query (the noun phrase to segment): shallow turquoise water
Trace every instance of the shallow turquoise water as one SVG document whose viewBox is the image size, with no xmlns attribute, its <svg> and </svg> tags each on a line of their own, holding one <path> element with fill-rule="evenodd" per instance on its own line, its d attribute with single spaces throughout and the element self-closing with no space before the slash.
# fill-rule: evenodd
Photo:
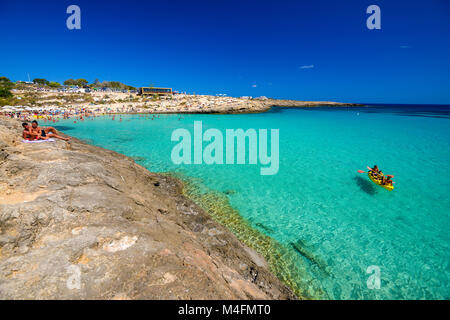
<svg viewBox="0 0 450 320">
<path fill-rule="evenodd" d="M 300 275 L 305 295 L 315 298 L 348 299 L 449 299 L 449 261 L 450 163 L 450 128 L 449 109 L 438 109 L 430 113 L 432 109 L 385 107 L 362 108 L 277 109 L 271 113 L 242 115 L 161 115 L 151 121 L 151 116 L 126 115 L 113 121 L 108 116 L 82 121 L 67 120 L 59 122 L 57 128 L 71 135 L 136 158 L 138 162 L 152 171 L 175 171 L 187 177 L 194 177 L 202 187 L 226 193 L 232 206 L 254 227 L 287 247 L 298 247 L 301 251 L 292 251 L 292 260 L 305 272 Z M 280 168 L 278 174 L 271 176 L 260 176 L 260 165 L 174 165 L 171 160 L 171 150 L 176 143 L 171 141 L 172 130 L 183 127 L 191 131 L 195 120 L 202 121 L 203 129 L 218 128 L 225 134 L 225 129 L 279 129 Z M 365 174 L 358 174 L 357 170 L 376 163 L 386 173 L 395 175 L 395 190 L 390 192 L 372 183 Z M 369 276 L 365 269 L 373 265 L 380 267 L 381 289 L 369 289 L 366 283 Z M 320 297 L 314 293 L 319 287 L 324 293 Z"/>
</svg>

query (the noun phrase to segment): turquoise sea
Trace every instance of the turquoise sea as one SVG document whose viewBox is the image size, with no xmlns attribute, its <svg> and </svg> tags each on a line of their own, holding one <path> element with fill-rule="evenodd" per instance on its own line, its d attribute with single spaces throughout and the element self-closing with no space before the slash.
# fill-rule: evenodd
<svg viewBox="0 0 450 320">
<path fill-rule="evenodd" d="M 450 223 L 450 107 L 438 106 L 378 106 L 352 108 L 273 108 L 271 112 L 260 114 L 230 115 L 156 115 L 124 115 L 115 117 L 103 116 L 74 123 L 73 119 L 58 122 L 55 127 L 63 132 L 93 144 L 125 154 L 152 171 L 173 173 L 189 182 L 191 196 L 203 203 L 224 199 L 234 208 L 248 225 L 277 244 L 279 254 L 273 263 L 274 272 L 290 284 L 295 284 L 303 297 L 323 299 L 449 299 Z M 279 129 L 279 174 L 264 176 L 260 175 L 260 165 L 174 165 L 171 160 L 171 152 L 176 143 L 170 140 L 174 129 L 187 128 L 192 134 L 194 121 L 202 121 L 203 129 L 216 128 L 225 133 L 225 129 Z M 372 183 L 365 174 L 356 172 L 376 163 L 385 174 L 394 174 L 395 190 L 390 192 Z M 380 288 L 367 286 L 367 280 L 378 275 L 366 270 L 370 265 L 379 268 Z M 275 252 L 270 249 L 263 253 L 267 257 Z M 206 197 L 212 192 L 222 197 Z M 249 237 L 246 241 L 252 245 L 253 238 Z"/>
</svg>

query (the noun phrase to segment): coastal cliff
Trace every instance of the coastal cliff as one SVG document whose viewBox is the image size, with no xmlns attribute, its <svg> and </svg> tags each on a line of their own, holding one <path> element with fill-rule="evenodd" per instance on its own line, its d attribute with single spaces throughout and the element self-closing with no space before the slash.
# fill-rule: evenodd
<svg viewBox="0 0 450 320">
<path fill-rule="evenodd" d="M 181 182 L 167 176 L 151 173 L 126 156 L 72 139 L 69 143 L 61 141 L 38 143 L 22 143 L 20 122 L 0 116 L 0 299 L 296 299 L 291 291 L 269 272 L 267 263 L 258 253 L 242 244 L 224 227 L 215 222 L 201 209 L 181 194 Z"/>
</svg>

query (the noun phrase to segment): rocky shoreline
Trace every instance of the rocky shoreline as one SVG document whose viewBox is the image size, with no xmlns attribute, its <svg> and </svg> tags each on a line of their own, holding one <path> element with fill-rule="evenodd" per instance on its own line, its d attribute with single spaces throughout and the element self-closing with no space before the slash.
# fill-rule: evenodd
<svg viewBox="0 0 450 320">
<path fill-rule="evenodd" d="M 203 210 L 181 194 L 181 182 L 171 177 L 152 173 L 129 158 L 115 152 L 86 144 L 74 138 L 68 143 L 61 141 L 32 144 L 22 143 L 20 122 L 0 116 L 0 299 L 297 299 L 293 292 L 273 275 L 262 256 L 238 241 L 232 233 L 209 217 Z"/>
<path fill-rule="evenodd" d="M 241 114 L 262 113 L 270 111 L 272 107 L 287 108 L 305 108 L 328 107 L 358 107 L 365 106 L 362 104 L 349 103 L 327 102 L 311 102 L 291 100 L 276 100 L 270 99 L 269 101 L 262 103 L 258 104 L 257 106 L 253 105 L 250 107 L 245 106 L 238 108 L 234 108 L 222 110 L 217 110 L 213 109 L 209 110 L 178 111 L 170 112 L 150 112 L 150 114 L 159 114 L 157 113 L 166 114 L 178 113 L 181 114 Z"/>
</svg>

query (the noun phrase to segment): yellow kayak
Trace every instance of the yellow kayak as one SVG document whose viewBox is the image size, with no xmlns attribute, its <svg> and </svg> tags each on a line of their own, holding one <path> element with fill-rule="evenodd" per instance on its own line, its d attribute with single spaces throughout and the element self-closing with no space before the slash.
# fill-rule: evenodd
<svg viewBox="0 0 450 320">
<path fill-rule="evenodd" d="M 394 187 L 393 185 L 383 185 L 381 184 L 381 180 L 379 179 L 374 178 L 370 173 L 369 171 L 368 175 L 371 180 L 376 184 L 390 191 L 391 191 L 395 188 Z"/>
</svg>

